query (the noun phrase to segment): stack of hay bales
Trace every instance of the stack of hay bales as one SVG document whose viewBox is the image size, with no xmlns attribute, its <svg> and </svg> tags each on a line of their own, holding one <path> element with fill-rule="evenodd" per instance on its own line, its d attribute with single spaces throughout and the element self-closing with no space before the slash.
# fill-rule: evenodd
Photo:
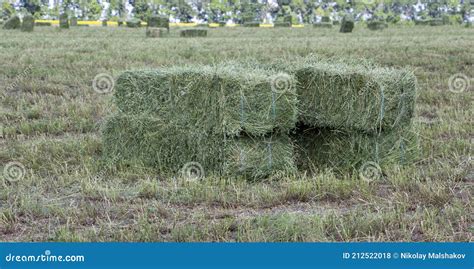
<svg viewBox="0 0 474 269">
<path fill-rule="evenodd" d="M 35 20 L 33 16 L 29 14 L 28 14 L 24 16 L 23 19 L 21 27 L 21 31 L 26 32 L 31 32 L 34 30 Z"/>
<path fill-rule="evenodd" d="M 70 19 L 70 25 L 71 27 L 75 27 L 78 26 L 78 20 L 76 16 L 72 16 Z"/>
<path fill-rule="evenodd" d="M 114 99 L 121 113 L 110 118 L 103 131 L 104 141 L 104 153 L 109 157 L 119 156 L 123 161 L 154 166 L 163 174 L 177 173 L 187 162 L 199 162 L 207 174 L 238 175 L 253 178 L 265 177 L 277 172 L 295 172 L 295 167 L 292 144 L 288 134 L 294 127 L 297 119 L 296 98 L 295 88 L 291 87 L 284 91 L 275 91 L 272 83 L 273 73 L 263 70 L 223 65 L 209 66 L 175 67 L 151 71 L 131 71 L 123 73 L 118 79 Z"/>
<path fill-rule="evenodd" d="M 166 36 L 169 32 L 169 20 L 167 17 L 154 15 L 149 17 L 147 23 L 146 36 L 149 37 L 161 37 Z"/>
<path fill-rule="evenodd" d="M 297 82 L 297 91 L 299 98 L 299 118 L 300 126 L 295 133 L 295 137 L 298 147 L 298 165 L 305 168 L 329 168 L 346 171 L 353 168 L 357 169 L 366 162 L 375 162 L 383 168 L 387 165 L 406 163 L 416 158 L 416 154 L 418 150 L 417 140 L 412 125 L 416 95 L 416 79 L 412 71 L 389 68 L 382 68 L 371 64 L 347 61 L 308 59 L 295 63 L 293 68 L 285 70 L 294 75 Z"/>
<path fill-rule="evenodd" d="M 21 27 L 21 22 L 19 17 L 15 15 L 14 15 L 5 22 L 3 26 L 3 29 L 9 30 L 18 29 Z"/>
<path fill-rule="evenodd" d="M 180 31 L 180 37 L 206 37 L 207 35 L 207 30 L 205 29 L 200 29 L 196 28 L 194 29 L 184 29 Z"/>
<path fill-rule="evenodd" d="M 353 29 L 355 24 L 353 16 L 349 14 L 346 14 L 343 18 L 341 22 L 340 32 L 343 33 L 348 33 L 352 32 Z"/>
<path fill-rule="evenodd" d="M 67 14 L 66 13 L 62 13 L 61 15 L 60 13 L 59 20 L 59 27 L 62 29 L 69 29 L 69 19 Z"/>
</svg>

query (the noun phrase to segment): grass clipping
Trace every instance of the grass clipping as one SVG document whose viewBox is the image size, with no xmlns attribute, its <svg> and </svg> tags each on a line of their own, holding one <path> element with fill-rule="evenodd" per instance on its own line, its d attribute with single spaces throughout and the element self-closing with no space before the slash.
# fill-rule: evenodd
<svg viewBox="0 0 474 269">
<path fill-rule="evenodd" d="M 286 135 L 259 137 L 244 136 L 231 138 L 196 129 L 189 125 L 180 125 L 173 121 L 167 121 L 154 117 L 127 115 L 122 114 L 109 117 L 103 129 L 104 151 L 106 158 L 134 166 L 150 166 L 156 168 L 158 172 L 164 175 L 175 175 L 180 172 L 190 163 L 199 163 L 202 168 L 201 174 L 210 175 L 241 176 L 254 179 L 266 177 L 277 172 L 286 173 L 293 173 L 296 169 L 294 162 L 292 143 Z"/>
<path fill-rule="evenodd" d="M 233 66 L 218 65 L 212 66 L 173 67 L 159 70 L 139 71 L 128 71 L 118 76 L 114 98 L 119 110 L 125 113 L 137 115 L 144 114 L 153 115 L 162 119 L 192 126 L 196 129 L 221 135 L 237 136 L 243 133 L 253 136 L 260 136 L 276 132 L 286 133 L 295 126 L 297 118 L 297 101 L 295 83 L 290 83 L 288 88 L 281 90 L 275 90 L 273 73 L 262 70 L 251 68 L 245 69 Z"/>
</svg>

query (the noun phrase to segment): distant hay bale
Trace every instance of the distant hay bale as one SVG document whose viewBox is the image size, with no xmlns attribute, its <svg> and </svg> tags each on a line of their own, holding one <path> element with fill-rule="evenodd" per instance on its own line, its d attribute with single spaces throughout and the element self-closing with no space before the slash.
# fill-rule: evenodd
<svg viewBox="0 0 474 269">
<path fill-rule="evenodd" d="M 62 13 L 61 15 L 60 13 L 59 20 L 59 27 L 62 29 L 68 29 L 69 27 L 69 22 L 68 15 L 66 13 Z"/>
<path fill-rule="evenodd" d="M 145 114 L 158 117 L 164 120 L 172 120 L 205 132 L 211 132 L 229 136 L 237 136 L 243 133 L 254 136 L 261 136 L 274 132 L 288 133 L 295 125 L 297 118 L 297 103 L 294 79 L 290 76 L 275 77 L 273 73 L 253 68 L 243 68 L 233 65 L 218 65 L 214 66 L 199 66 L 175 67 L 157 70 L 141 71 L 127 71 L 120 75 L 117 79 L 114 95 L 114 100 L 119 110 L 124 113 L 138 115 Z"/>
<path fill-rule="evenodd" d="M 137 28 L 141 27 L 141 21 L 137 19 L 130 19 L 132 20 L 127 20 L 126 22 L 126 26 L 130 28 Z"/>
<path fill-rule="evenodd" d="M 440 26 L 444 25 L 443 19 L 439 18 L 434 18 L 436 19 L 432 19 L 429 21 L 429 25 L 432 26 Z"/>
<path fill-rule="evenodd" d="M 184 30 L 180 30 L 180 37 L 206 37 L 207 35 L 207 30 L 205 29 L 182 29 Z"/>
<path fill-rule="evenodd" d="M 423 19 L 419 20 L 415 20 L 415 25 L 429 25 L 431 20 L 427 19 Z"/>
<path fill-rule="evenodd" d="M 23 17 L 23 19 L 21 27 L 21 31 L 26 32 L 32 32 L 34 29 L 35 24 L 35 20 L 33 16 L 28 14 Z"/>
<path fill-rule="evenodd" d="M 5 22 L 2 28 L 8 30 L 19 29 L 21 26 L 21 22 L 19 17 L 15 15 L 14 15 Z"/>
<path fill-rule="evenodd" d="M 119 27 L 123 26 L 124 22 L 122 19 L 119 19 L 117 22 L 118 27 Z"/>
<path fill-rule="evenodd" d="M 165 16 L 163 16 L 153 15 L 149 17 L 147 23 L 147 27 L 158 28 L 166 28 L 168 32 L 169 30 L 169 18 Z"/>
<path fill-rule="evenodd" d="M 243 27 L 258 27 L 260 26 L 260 22 L 253 21 L 251 22 L 244 22 Z"/>
<path fill-rule="evenodd" d="M 320 22 L 322 23 L 317 23 L 313 24 L 313 27 L 316 28 L 332 28 L 333 26 L 333 24 L 329 22 Z"/>
<path fill-rule="evenodd" d="M 342 33 L 349 33 L 353 31 L 354 25 L 354 19 L 351 15 L 347 14 L 343 17 L 343 18 L 341 22 L 340 31 Z"/>
<path fill-rule="evenodd" d="M 164 28 L 160 28 L 148 27 L 146 29 L 146 36 L 152 38 L 156 38 L 163 37 L 168 35 L 168 29 Z"/>
<path fill-rule="evenodd" d="M 45 26 L 49 26 L 53 25 L 49 22 L 35 22 L 35 26 L 41 26 L 39 27 Z"/>
<path fill-rule="evenodd" d="M 331 21 L 329 16 L 322 16 L 321 21 L 323 23 L 330 23 Z"/>
<path fill-rule="evenodd" d="M 292 25 L 291 23 L 287 22 L 275 22 L 274 25 L 274 27 L 291 27 Z"/>
<path fill-rule="evenodd" d="M 78 20 L 76 16 L 72 16 L 70 19 L 70 25 L 71 27 L 75 27 L 78 26 Z"/>
<path fill-rule="evenodd" d="M 371 21 L 367 23 L 367 25 L 368 29 L 373 30 L 382 30 L 388 27 L 388 24 L 386 22 L 382 21 Z"/>
<path fill-rule="evenodd" d="M 225 21 L 220 21 L 218 22 L 219 26 L 219 27 L 223 27 L 226 26 L 227 22 Z"/>
<path fill-rule="evenodd" d="M 201 165 L 206 175 L 242 176 L 252 178 L 263 178 L 275 173 L 292 173 L 296 170 L 294 162 L 292 143 L 287 136 L 253 138 L 249 137 L 228 138 L 209 132 L 204 132 L 191 125 L 181 125 L 177 122 L 165 121 L 155 117 L 143 117 L 124 115 L 115 115 L 107 120 L 102 132 L 105 158 L 118 159 L 118 163 L 150 166 L 155 167 L 160 174 L 168 175 L 178 173 L 187 163 L 196 162 Z"/>
<path fill-rule="evenodd" d="M 300 170 L 326 169 L 330 169 L 342 172 L 346 172 L 359 169 L 364 163 L 373 162 L 380 166 L 381 169 L 395 165 L 404 165 L 414 162 L 419 156 L 419 150 L 418 135 L 409 125 L 401 129 L 379 134 L 368 134 L 360 132 L 347 131 L 326 129 L 322 128 L 309 128 L 301 130 L 294 137 L 296 143 L 295 150 L 296 162 Z"/>
<path fill-rule="evenodd" d="M 284 15 L 283 22 L 285 22 L 290 23 L 292 26 L 293 21 L 293 17 L 290 15 L 286 15 L 285 17 Z"/>
<path fill-rule="evenodd" d="M 101 23 L 102 27 L 107 27 L 108 25 L 108 21 L 107 20 L 103 20 Z"/>
<path fill-rule="evenodd" d="M 207 23 L 199 23 L 198 25 L 197 23 L 197 27 L 205 28 L 209 28 L 209 24 Z"/>
</svg>

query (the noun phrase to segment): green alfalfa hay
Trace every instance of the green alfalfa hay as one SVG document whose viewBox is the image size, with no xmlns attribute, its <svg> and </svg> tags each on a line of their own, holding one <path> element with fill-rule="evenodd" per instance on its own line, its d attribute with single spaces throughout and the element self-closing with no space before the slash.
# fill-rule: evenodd
<svg viewBox="0 0 474 269">
<path fill-rule="evenodd" d="M 23 19 L 21 27 L 21 31 L 26 32 L 32 32 L 34 29 L 35 24 L 35 20 L 33 16 L 28 14 L 23 17 Z"/>
<path fill-rule="evenodd" d="M 109 117 L 102 131 L 104 157 L 109 160 L 113 160 L 118 164 L 124 164 L 136 166 L 154 167 L 159 174 L 174 176 L 188 163 L 197 162 L 202 166 L 206 175 L 212 174 L 230 176 L 241 176 L 251 178 L 262 178 L 277 173 L 293 173 L 296 169 L 293 157 L 293 146 L 289 138 L 285 135 L 255 138 L 244 136 L 246 137 L 231 138 L 203 132 L 188 125 L 181 125 L 172 121 L 164 121 L 155 117 L 122 115 Z"/>
<path fill-rule="evenodd" d="M 382 170 L 397 165 L 408 165 L 413 163 L 418 159 L 420 150 L 419 145 L 418 134 L 414 128 L 408 126 L 405 128 L 379 134 L 370 134 L 359 132 L 342 131 L 323 128 L 307 128 L 300 130 L 293 137 L 295 140 L 296 162 L 300 170 L 314 172 L 321 170 L 329 169 L 345 173 L 352 171 L 356 171 L 366 164 L 370 162 L 377 164 Z"/>
<path fill-rule="evenodd" d="M 291 76 L 283 77 L 288 80 L 287 87 L 281 90 L 274 85 L 275 73 L 250 67 L 245 68 L 234 65 L 223 65 L 205 66 L 200 65 L 164 68 L 158 70 L 132 71 L 125 72 L 118 77 L 115 89 L 114 100 L 119 110 L 125 113 L 138 115 L 145 114 L 157 116 L 165 120 L 174 120 L 199 130 L 232 136 L 236 136 L 243 132 L 253 136 L 260 136 L 276 131 L 285 133 L 294 127 L 297 119 L 297 104 L 295 82 Z"/>
<path fill-rule="evenodd" d="M 62 29 L 69 29 L 69 22 L 68 15 L 66 13 L 62 13 L 61 15 L 60 13 L 59 20 L 59 27 Z"/>
<path fill-rule="evenodd" d="M 205 29 L 182 29 L 184 30 L 180 30 L 180 37 L 206 37 L 207 35 L 207 30 Z"/>
<path fill-rule="evenodd" d="M 386 130 L 401 128 L 411 123 L 413 116 L 417 92 L 416 87 L 416 78 L 411 70 L 381 67 L 362 59 L 340 59 L 334 58 L 324 59 L 313 56 L 283 60 L 268 64 L 266 68 L 280 70 L 296 76 L 300 121 L 313 127 L 319 127 L 377 133 Z"/>
<path fill-rule="evenodd" d="M 21 26 L 21 22 L 19 17 L 15 15 L 14 15 L 5 22 L 3 26 L 3 29 L 10 30 L 15 29 L 19 29 Z"/>
</svg>

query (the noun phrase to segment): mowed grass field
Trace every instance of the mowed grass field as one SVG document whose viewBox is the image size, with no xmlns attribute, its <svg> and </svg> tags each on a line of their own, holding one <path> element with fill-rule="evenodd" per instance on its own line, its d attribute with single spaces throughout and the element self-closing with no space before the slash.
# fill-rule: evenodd
<svg viewBox="0 0 474 269">
<path fill-rule="evenodd" d="M 176 28 L 172 28 L 171 38 L 146 39 L 144 28 L 139 29 L 91 27 L 62 30 L 52 27 L 36 27 L 34 33 L 0 30 L 0 85 L 1 95 L 0 124 L 0 241 L 473 241 L 473 200 L 474 167 L 472 159 L 473 141 L 474 29 L 457 26 L 392 27 L 380 32 L 373 32 L 358 24 L 352 34 L 340 34 L 337 29 L 314 29 L 310 27 L 295 29 L 251 29 L 239 28 L 209 29 L 208 38 L 180 39 Z M 197 182 L 183 180 L 179 177 L 166 178 L 147 168 L 117 168 L 109 165 L 101 158 L 102 146 L 100 128 L 105 118 L 116 111 L 110 94 L 101 94 L 93 90 L 92 83 L 96 75 L 103 73 L 115 76 L 128 69 L 252 59 L 267 62 L 273 59 L 307 55 L 312 53 L 327 57 L 333 56 L 369 59 L 383 66 L 409 67 L 415 70 L 419 86 L 415 123 L 420 136 L 421 157 L 416 163 L 383 171 L 383 178 L 368 183 L 355 174 L 339 175 L 326 170 L 314 175 L 301 174 L 251 182 L 243 180 L 207 177 Z M 12 160 L 24 166 L 24 174 L 18 181 L 8 181 L 3 170 Z M 449 91 L 449 78 L 462 73 L 470 82 L 470 87 L 457 91 Z"/>
</svg>

